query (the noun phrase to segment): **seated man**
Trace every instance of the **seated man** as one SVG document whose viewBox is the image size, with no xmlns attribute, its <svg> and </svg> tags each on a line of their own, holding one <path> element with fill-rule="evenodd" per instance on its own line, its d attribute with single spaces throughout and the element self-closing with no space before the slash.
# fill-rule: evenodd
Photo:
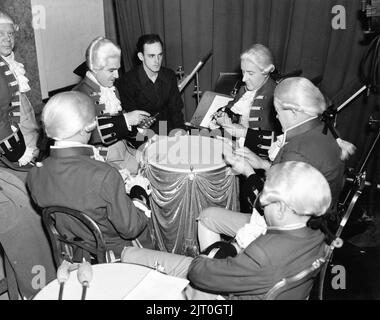
<svg viewBox="0 0 380 320">
<path fill-rule="evenodd" d="M 260 156 L 268 159 L 268 151 L 271 145 L 275 140 L 276 136 L 281 133 L 281 128 L 279 123 L 275 116 L 275 112 L 273 104 L 273 95 L 276 84 L 271 78 L 269 74 L 275 70 L 272 54 L 268 48 L 260 44 L 255 44 L 241 54 L 241 68 L 245 85 L 240 88 L 234 100 L 229 103 L 223 110 L 215 114 L 216 121 L 227 132 L 238 139 L 238 145 L 247 147 Z M 249 212 L 253 209 L 249 201 L 249 195 L 244 187 L 246 179 L 242 176 L 239 177 L 240 187 L 240 207 L 243 212 Z M 262 176 L 264 172 L 256 172 Z"/>
<path fill-rule="evenodd" d="M 273 95 L 276 84 L 270 77 L 270 73 L 275 70 L 272 54 L 268 48 L 260 44 L 255 44 L 241 54 L 241 68 L 245 85 L 240 88 L 234 100 L 229 103 L 223 110 L 215 115 L 217 123 L 233 136 L 245 142 L 240 144 L 246 146 L 259 155 L 267 158 L 270 145 L 274 140 L 277 134 L 281 134 L 281 128 L 275 116 L 275 111 L 273 105 Z"/>
<path fill-rule="evenodd" d="M 336 139 L 330 131 L 324 132 L 324 123 L 318 118 L 326 109 L 326 102 L 324 97 L 317 87 L 304 77 L 287 78 L 277 85 L 274 94 L 274 101 L 279 120 L 284 131 L 284 135 L 281 146 L 274 159 L 273 164 L 281 163 L 287 161 L 302 161 L 310 164 L 321 172 L 329 183 L 332 195 L 332 206 L 331 211 L 335 209 L 344 181 L 344 159 L 354 151 L 354 146 L 345 141 L 342 145 L 342 139 Z M 219 208 L 209 208 L 200 214 L 198 233 L 201 251 L 221 238 L 219 234 L 225 232 L 225 227 L 231 226 L 233 220 L 234 230 L 229 229 L 233 238 L 236 234 L 237 230 L 250 220 L 249 216 Z M 254 199 L 256 193 L 262 189 L 263 180 L 253 173 L 255 169 L 261 169 L 268 170 L 273 163 L 256 155 L 247 148 L 235 150 L 237 156 L 225 158 L 229 164 L 240 167 L 238 172 L 248 177 L 246 187 Z M 249 165 L 239 165 L 243 158 L 248 161 Z"/>
<path fill-rule="evenodd" d="M 50 99 L 43 109 L 42 118 L 47 136 L 55 139 L 55 144 L 51 148 L 50 156 L 43 161 L 41 166 L 34 167 L 29 173 L 27 183 L 34 201 L 39 207 L 60 206 L 67 207 L 84 212 L 97 222 L 105 238 L 107 250 L 113 250 L 116 256 L 119 256 L 124 246 L 147 230 L 147 218 L 143 212 L 136 208 L 126 193 L 123 181 L 117 169 L 97 159 L 101 159 L 93 146 L 87 144 L 95 125 L 95 114 L 94 105 L 90 98 L 79 92 L 65 92 L 56 95 Z M 85 240 L 90 238 L 87 230 L 83 230 L 70 219 L 57 220 L 57 228 L 63 230 L 69 235 L 76 235 Z"/>
<path fill-rule="evenodd" d="M 147 111 L 135 110 L 127 113 L 123 113 L 118 91 L 114 86 L 114 82 L 118 77 L 118 70 L 120 67 L 120 60 L 121 52 L 120 48 L 111 41 L 102 37 L 98 37 L 91 42 L 86 52 L 86 61 L 89 70 L 83 79 L 73 90 L 83 92 L 91 98 L 94 104 L 98 122 L 98 130 L 94 130 L 90 139 L 90 143 L 96 146 L 102 147 L 102 150 L 107 149 L 106 161 L 111 164 L 115 165 L 120 169 L 128 169 L 131 173 L 136 174 L 138 167 L 138 162 L 135 157 L 137 151 L 126 142 L 136 136 L 138 132 L 136 126 L 140 124 L 150 115 Z"/>
<path fill-rule="evenodd" d="M 55 269 L 50 247 L 42 226 L 41 218 L 33 207 L 25 183 L 29 164 L 40 153 L 36 145 L 38 137 L 38 128 L 33 109 L 26 94 L 30 89 L 23 64 L 15 61 L 13 51 L 15 43 L 15 37 L 18 27 L 12 18 L 0 10 L 0 245 L 4 250 L 4 256 L 0 256 L 0 270 L 3 266 L 2 258 L 14 273 L 16 277 L 18 289 L 23 298 L 31 298 L 46 284 L 55 278 Z"/>
<path fill-rule="evenodd" d="M 138 109 L 147 111 L 152 115 L 159 113 L 157 117 L 158 121 L 150 127 L 156 134 L 163 134 L 168 135 L 171 130 L 178 128 L 184 128 L 184 119 L 182 111 L 183 103 L 178 89 L 176 75 L 172 70 L 162 67 L 163 53 L 163 43 L 159 36 L 155 34 L 145 34 L 138 39 L 137 46 L 137 55 L 142 64 L 132 69 L 117 81 L 116 85 L 119 90 L 123 109 L 127 111 L 132 111 Z M 160 120 L 162 128 L 160 133 L 159 127 Z M 167 124 L 164 127 L 162 123 Z M 141 144 L 142 142 L 135 142 Z"/>
<path fill-rule="evenodd" d="M 142 264 L 152 267 L 157 265 L 170 275 L 181 277 L 188 277 L 192 286 L 199 290 L 189 290 L 190 298 L 214 299 L 216 294 L 220 294 L 232 299 L 261 299 L 272 286 L 283 278 L 293 275 L 310 265 L 317 258 L 323 255 L 324 247 L 324 235 L 320 230 L 316 230 L 306 227 L 306 223 L 311 216 L 322 216 L 329 207 L 331 200 L 330 188 L 326 180 L 320 172 L 307 163 L 290 161 L 275 165 L 268 170 L 267 177 L 260 199 L 260 204 L 264 211 L 264 215 L 267 226 L 266 233 L 260 236 L 245 249 L 236 256 L 223 259 L 213 259 L 203 255 L 193 258 L 161 252 L 149 251 L 145 249 L 133 248 L 126 248 L 122 254 L 122 262 Z M 311 289 L 312 281 L 308 281 L 288 293 L 286 299 L 302 299 L 307 297 Z"/>
<path fill-rule="evenodd" d="M 26 94 L 31 90 L 29 85 L 29 81 L 25 75 L 25 69 L 23 64 L 16 61 L 13 50 L 15 46 L 15 35 L 19 28 L 12 18 L 4 12 L 0 11 L 0 167 L 16 167 L 24 166 L 35 159 L 39 153 L 37 146 L 37 142 L 39 133 L 39 128 L 36 121 L 34 110 Z"/>
<path fill-rule="evenodd" d="M 2 267 L 2 258 L 5 258 L 5 262 L 11 267 L 16 277 L 18 289 L 22 297 L 29 299 L 33 297 L 37 292 L 56 277 L 56 272 L 49 242 L 43 228 L 41 218 L 34 207 L 27 190 L 25 182 L 26 176 L 26 172 L 17 172 L 8 168 L 0 168 L 0 245 L 4 250 L 5 256 L 0 258 L 0 270 Z"/>
</svg>

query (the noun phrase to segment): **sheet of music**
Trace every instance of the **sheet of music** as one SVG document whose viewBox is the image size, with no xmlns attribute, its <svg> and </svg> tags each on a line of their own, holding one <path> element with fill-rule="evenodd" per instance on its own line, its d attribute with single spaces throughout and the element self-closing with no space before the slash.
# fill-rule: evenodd
<svg viewBox="0 0 380 320">
<path fill-rule="evenodd" d="M 148 272 L 142 281 L 123 298 L 123 300 L 155 300 L 159 297 L 160 300 L 180 300 L 184 299 L 182 292 L 188 284 L 190 282 L 188 280 L 163 274 L 154 270 Z"/>
<path fill-rule="evenodd" d="M 215 96 L 210 106 L 201 123 L 200 122 L 200 126 L 205 127 L 212 129 L 219 127 L 219 126 L 214 124 L 212 121 L 212 116 L 218 109 L 227 105 L 229 101 L 233 100 L 233 98 L 220 95 L 215 95 Z"/>
</svg>

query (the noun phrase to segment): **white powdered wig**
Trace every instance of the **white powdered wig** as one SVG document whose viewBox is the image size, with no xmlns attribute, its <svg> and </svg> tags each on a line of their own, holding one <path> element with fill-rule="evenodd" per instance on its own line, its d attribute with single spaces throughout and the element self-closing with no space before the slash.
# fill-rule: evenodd
<svg viewBox="0 0 380 320">
<path fill-rule="evenodd" d="M 243 52 L 240 56 L 241 60 L 248 60 L 255 64 L 262 72 L 264 74 L 268 74 L 274 71 L 275 67 L 274 66 L 273 58 L 272 54 L 268 48 L 261 44 L 255 44 L 250 47 L 250 48 Z"/>
<path fill-rule="evenodd" d="M 104 68 L 107 63 L 107 59 L 111 57 L 121 57 L 121 51 L 120 47 L 115 44 L 110 40 L 103 37 L 96 37 L 90 44 L 86 51 L 86 60 L 88 68 L 92 71 L 100 70 Z"/>
<path fill-rule="evenodd" d="M 92 122 L 95 118 L 95 109 L 92 100 L 85 94 L 78 92 L 70 91 L 72 92 L 65 92 L 57 94 L 50 98 L 43 110 L 42 115 L 42 120 L 47 136 L 52 138 L 55 140 L 62 140 L 70 138 L 79 132 Z"/>
<path fill-rule="evenodd" d="M 18 31 L 19 29 L 19 27 L 15 22 L 9 15 L 2 11 L 0 11 L 0 24 L 12 24 L 14 27 L 15 31 Z"/>
<path fill-rule="evenodd" d="M 259 201 L 264 205 L 274 202 L 282 201 L 298 215 L 302 215 L 319 216 L 324 214 L 330 206 L 331 202 L 331 193 L 329 185 L 322 173 L 312 166 L 304 162 L 288 161 L 271 166 L 267 173 L 267 178 Z"/>
</svg>

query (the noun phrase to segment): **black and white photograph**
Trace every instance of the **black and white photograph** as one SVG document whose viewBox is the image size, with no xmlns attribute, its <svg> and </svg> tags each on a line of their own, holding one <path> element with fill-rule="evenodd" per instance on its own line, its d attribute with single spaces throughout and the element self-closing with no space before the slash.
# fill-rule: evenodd
<svg viewBox="0 0 380 320">
<path fill-rule="evenodd" d="M 364 301 L 380 300 L 380 82 L 380 0 L 0 0 L 0 304 L 15 300 L 121 300 L 142 319 L 241 319 L 255 304 L 245 305 L 242 300 Z"/>
</svg>

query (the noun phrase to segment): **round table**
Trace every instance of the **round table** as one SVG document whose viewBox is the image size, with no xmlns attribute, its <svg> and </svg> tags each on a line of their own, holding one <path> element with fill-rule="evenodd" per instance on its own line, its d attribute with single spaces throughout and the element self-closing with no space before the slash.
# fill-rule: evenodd
<svg viewBox="0 0 380 320">
<path fill-rule="evenodd" d="M 185 135 L 173 137 L 160 136 L 152 143 L 148 143 L 143 152 L 143 158 L 145 163 L 143 172 L 151 184 L 152 191 L 150 200 L 156 245 L 160 250 L 190 256 L 196 256 L 199 252 L 197 237 L 197 225 L 196 221 L 201 211 L 211 206 L 217 206 L 233 210 L 238 210 L 238 182 L 236 177 L 225 163 L 222 156 L 226 146 L 222 141 L 205 136 L 194 136 Z"/>
<path fill-rule="evenodd" d="M 86 293 L 86 300 L 151 300 L 162 300 L 166 299 L 175 300 L 180 300 L 184 299 L 181 290 L 187 285 L 188 281 L 183 279 L 176 278 L 159 273 L 149 268 L 139 265 L 123 263 L 109 263 L 107 264 L 100 264 L 92 265 L 93 276 Z M 82 287 L 77 278 L 77 270 L 70 272 L 70 276 L 64 287 L 62 300 L 80 300 L 82 293 Z M 60 287 L 57 278 L 43 288 L 34 298 L 34 300 L 58 300 L 59 290 Z M 162 293 L 164 287 L 169 287 L 174 288 L 170 293 L 167 289 L 165 297 Z M 148 284 L 148 289 L 145 288 Z"/>
</svg>

